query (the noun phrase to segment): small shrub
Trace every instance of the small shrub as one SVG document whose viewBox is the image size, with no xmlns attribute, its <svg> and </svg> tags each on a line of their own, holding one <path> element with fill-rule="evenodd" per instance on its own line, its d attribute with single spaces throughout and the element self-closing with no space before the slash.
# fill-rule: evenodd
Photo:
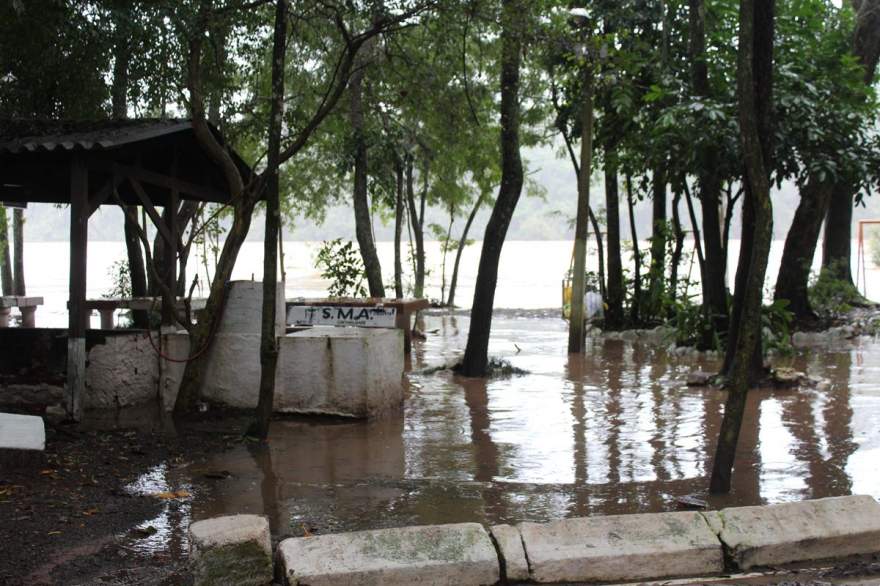
<svg viewBox="0 0 880 586">
<path fill-rule="evenodd" d="M 102 297 L 110 299 L 117 298 L 128 298 L 132 297 L 131 279 L 130 274 L 129 265 L 127 260 L 118 260 L 113 262 L 108 270 L 108 276 L 111 282 L 111 288 Z"/>
<path fill-rule="evenodd" d="M 840 279 L 836 276 L 840 272 L 834 267 L 822 269 L 818 275 L 812 274 L 808 291 L 809 300 L 813 310 L 823 317 L 835 317 L 848 312 L 858 303 L 861 297 L 857 290 L 849 281 Z"/>
<path fill-rule="evenodd" d="M 367 297 L 367 291 L 365 285 L 365 268 L 358 252 L 351 241 L 344 242 L 339 238 L 323 242 L 316 256 L 316 268 L 320 270 L 322 278 L 332 281 L 327 291 L 330 297 Z"/>
</svg>

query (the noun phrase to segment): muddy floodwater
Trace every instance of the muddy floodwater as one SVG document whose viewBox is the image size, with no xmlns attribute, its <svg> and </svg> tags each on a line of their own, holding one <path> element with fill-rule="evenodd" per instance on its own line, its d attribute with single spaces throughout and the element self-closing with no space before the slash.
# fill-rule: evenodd
<svg viewBox="0 0 880 586">
<path fill-rule="evenodd" d="M 566 355 L 567 324 L 549 312 L 505 312 L 494 319 L 490 351 L 529 373 L 487 381 L 460 378 L 448 372 L 419 372 L 455 361 L 466 344 L 467 316 L 431 315 L 424 320 L 428 338 L 414 349 L 405 405 L 401 413 L 371 422 L 289 419 L 273 422 L 269 446 L 242 444 L 197 465 L 172 462 L 153 469 L 130 488 L 136 491 L 186 491 L 192 498 L 170 502 L 161 515 L 144 523 L 158 531 L 136 547 L 154 550 L 183 548 L 189 521 L 222 514 L 253 513 L 268 514 L 275 536 L 431 523 L 544 521 L 561 517 L 674 510 L 676 498 L 697 493 L 703 499 L 725 396 L 721 390 L 685 386 L 686 375 L 693 370 L 717 370 L 717 360 L 669 353 L 661 347 L 595 339 L 581 358 Z M 804 349 L 792 358 L 774 360 L 827 380 L 828 385 L 802 390 L 752 390 L 737 455 L 732 494 L 708 499 L 711 507 L 781 502 L 855 493 L 880 495 L 880 341 L 865 337 Z"/>
</svg>

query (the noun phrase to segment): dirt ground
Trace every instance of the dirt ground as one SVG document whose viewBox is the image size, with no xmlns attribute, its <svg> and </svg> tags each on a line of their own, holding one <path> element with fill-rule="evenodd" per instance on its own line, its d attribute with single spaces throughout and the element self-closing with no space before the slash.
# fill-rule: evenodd
<svg viewBox="0 0 880 586">
<path fill-rule="evenodd" d="M 183 585 L 193 583 L 186 567 L 186 552 L 144 555 L 136 550 L 137 541 L 151 536 L 142 524 L 155 516 L 167 502 L 167 494 L 140 494 L 126 487 L 161 462 L 171 466 L 197 464 L 240 443 L 246 417 L 226 414 L 179 426 L 163 422 L 141 423 L 133 428 L 84 428 L 56 423 L 47 424 L 47 453 L 30 458 L 4 456 L 0 461 L 0 560 L 0 584 L 131 585 Z M 830 584 L 880 584 L 880 557 L 870 556 L 818 568 L 777 571 L 703 581 L 672 581 L 668 584 L 772 584 L 780 586 L 822 586 Z"/>
<path fill-rule="evenodd" d="M 0 584 L 188 584 L 192 579 L 187 575 L 184 557 L 155 554 L 146 556 L 132 548 L 138 539 L 150 537 L 151 528 L 136 528 L 139 524 L 156 516 L 167 503 L 168 495 L 138 494 L 125 488 L 157 464 L 197 463 L 211 453 L 217 453 L 239 441 L 245 418 L 227 418 L 222 421 L 208 420 L 188 424 L 184 430 L 164 422 L 155 422 L 130 429 L 88 429 L 57 423 L 47 423 L 46 454 L 29 458 L 5 453 L 0 458 Z"/>
</svg>

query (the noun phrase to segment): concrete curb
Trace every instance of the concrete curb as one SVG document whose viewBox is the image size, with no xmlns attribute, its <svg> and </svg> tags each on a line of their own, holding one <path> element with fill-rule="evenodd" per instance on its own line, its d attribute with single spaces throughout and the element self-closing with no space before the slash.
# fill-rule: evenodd
<svg viewBox="0 0 880 586">
<path fill-rule="evenodd" d="M 278 546 L 276 562 L 286 584 L 315 586 L 341 584 L 352 586 L 383 584 L 478 585 L 512 582 L 558 583 L 563 582 L 616 582 L 709 576 L 761 566 L 839 558 L 880 551 L 880 504 L 871 496 L 848 496 L 766 506 L 730 508 L 720 511 L 641 514 L 565 519 L 542 524 L 495 525 L 488 530 L 475 523 L 408 527 L 285 539 Z"/>
<path fill-rule="evenodd" d="M 703 513 L 730 558 L 738 568 L 744 570 L 757 566 L 763 566 L 880 552 L 880 504 L 869 496 L 846 496 L 765 506 L 731 508 Z"/>
</svg>

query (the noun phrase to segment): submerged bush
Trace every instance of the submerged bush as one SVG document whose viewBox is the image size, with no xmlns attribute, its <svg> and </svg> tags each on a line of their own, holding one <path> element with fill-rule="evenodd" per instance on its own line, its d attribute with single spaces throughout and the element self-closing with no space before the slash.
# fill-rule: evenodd
<svg viewBox="0 0 880 586">
<path fill-rule="evenodd" d="M 858 291 L 850 281 L 837 277 L 841 273 L 835 266 L 824 268 L 817 274 L 811 276 L 808 292 L 809 301 L 813 310 L 822 317 L 836 317 L 849 311 L 860 302 L 861 296 Z"/>
</svg>

